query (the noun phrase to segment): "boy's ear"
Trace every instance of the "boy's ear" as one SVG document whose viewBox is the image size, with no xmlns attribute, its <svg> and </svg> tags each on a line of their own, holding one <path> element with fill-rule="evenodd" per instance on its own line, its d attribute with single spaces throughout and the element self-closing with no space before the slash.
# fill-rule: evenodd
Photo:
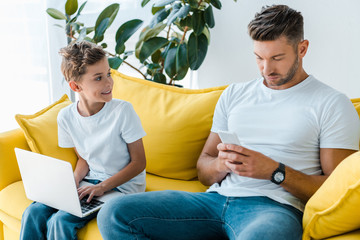
<svg viewBox="0 0 360 240">
<path fill-rule="evenodd" d="M 72 91 L 76 92 L 80 92 L 81 91 L 81 87 L 74 81 L 69 81 L 69 86 L 72 90 Z"/>
</svg>

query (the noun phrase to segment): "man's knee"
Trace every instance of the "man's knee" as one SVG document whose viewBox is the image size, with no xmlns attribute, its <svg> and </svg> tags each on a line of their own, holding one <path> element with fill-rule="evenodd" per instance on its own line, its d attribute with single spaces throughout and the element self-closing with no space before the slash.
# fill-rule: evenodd
<svg viewBox="0 0 360 240">
<path fill-rule="evenodd" d="M 300 240 L 302 235 L 302 226 L 300 222 L 295 218 L 291 216 L 284 214 L 277 214 L 276 220 L 271 216 L 265 216 L 268 214 L 264 214 L 262 217 L 256 220 L 250 224 L 246 226 L 237 238 L 238 239 L 245 239 L 258 240 L 262 239 L 275 240 Z"/>
</svg>

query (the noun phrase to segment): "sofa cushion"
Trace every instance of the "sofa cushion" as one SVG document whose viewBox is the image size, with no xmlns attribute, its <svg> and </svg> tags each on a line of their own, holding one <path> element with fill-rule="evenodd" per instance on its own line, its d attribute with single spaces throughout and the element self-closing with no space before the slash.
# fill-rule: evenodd
<svg viewBox="0 0 360 240">
<path fill-rule="evenodd" d="M 126 76 L 118 72 L 113 70 L 112 75 L 114 82 L 113 97 L 125 100 L 131 102 L 141 121 L 147 135 L 143 138 L 147 162 L 147 172 L 160 176 L 174 179 L 189 180 L 197 177 L 196 163 L 207 138 L 211 128 L 214 109 L 219 97 L 226 86 L 198 90 L 181 88 L 160 84 L 145 80 Z"/>
<path fill-rule="evenodd" d="M 322 239 L 352 231 L 360 228 L 360 221 L 358 209 L 360 208 L 360 152 L 356 152 L 342 161 L 318 190 L 310 199 L 306 205 L 305 208 L 303 220 L 303 226 L 304 230 L 303 237 L 304 240 L 311 239 Z"/>
<path fill-rule="evenodd" d="M 360 230 L 356 230 L 351 232 L 350 232 L 342 234 L 343 235 L 339 235 L 332 237 L 325 239 L 327 240 L 353 240 L 360 239 Z"/>
<path fill-rule="evenodd" d="M 147 173 L 146 176 L 146 191 L 152 191 L 173 190 L 183 191 L 194 192 L 202 192 L 206 191 L 208 187 L 205 186 L 201 184 L 199 180 L 179 180 L 166 178 Z"/>
<path fill-rule="evenodd" d="M 19 181 L 12 184 L 11 184 L 2 190 L 0 192 L 0 210 L 7 214 L 8 215 L 17 219 L 21 220 L 24 211 L 32 202 L 32 201 L 26 198 L 24 187 L 22 181 Z"/>
<path fill-rule="evenodd" d="M 56 158 L 70 162 L 74 169 L 77 159 L 76 154 L 74 150 L 69 148 L 60 148 L 58 145 L 57 120 L 57 116 L 59 111 L 63 108 L 67 106 L 72 103 L 65 94 L 64 96 L 54 103 L 45 108 L 38 112 L 32 115 L 23 115 L 17 114 L 15 117 L 21 128 L 24 131 L 25 137 L 31 150 L 35 152 Z"/>
</svg>

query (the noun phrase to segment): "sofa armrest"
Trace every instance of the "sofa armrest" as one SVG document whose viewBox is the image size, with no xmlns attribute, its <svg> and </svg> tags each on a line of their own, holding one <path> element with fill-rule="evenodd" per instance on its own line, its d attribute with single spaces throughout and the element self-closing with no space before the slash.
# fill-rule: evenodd
<svg viewBox="0 0 360 240">
<path fill-rule="evenodd" d="M 31 150 L 30 149 L 27 143 L 24 135 L 21 129 L 17 129 L 1 133 L 0 134 L 0 190 L 1 190 L 10 184 L 17 181 L 21 180 L 21 178 L 16 158 L 14 150 L 15 147 L 20 148 L 27 150 Z"/>
</svg>

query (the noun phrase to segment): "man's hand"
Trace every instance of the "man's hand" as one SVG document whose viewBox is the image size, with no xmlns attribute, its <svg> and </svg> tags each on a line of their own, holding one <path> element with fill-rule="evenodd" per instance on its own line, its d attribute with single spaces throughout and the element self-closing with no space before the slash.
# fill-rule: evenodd
<svg viewBox="0 0 360 240">
<path fill-rule="evenodd" d="M 88 195 L 87 202 L 88 203 L 91 201 L 94 196 L 102 196 L 104 193 L 105 192 L 103 188 L 100 184 L 96 184 L 98 185 L 86 186 L 85 186 L 78 188 L 79 199 L 81 200 L 83 198 Z"/>
<path fill-rule="evenodd" d="M 218 158 L 220 162 L 223 162 L 226 167 L 232 172 L 241 176 L 259 179 L 265 179 L 270 180 L 273 172 L 278 167 L 278 163 L 270 158 L 258 152 L 237 145 L 220 143 L 216 146 L 219 151 Z"/>
</svg>

